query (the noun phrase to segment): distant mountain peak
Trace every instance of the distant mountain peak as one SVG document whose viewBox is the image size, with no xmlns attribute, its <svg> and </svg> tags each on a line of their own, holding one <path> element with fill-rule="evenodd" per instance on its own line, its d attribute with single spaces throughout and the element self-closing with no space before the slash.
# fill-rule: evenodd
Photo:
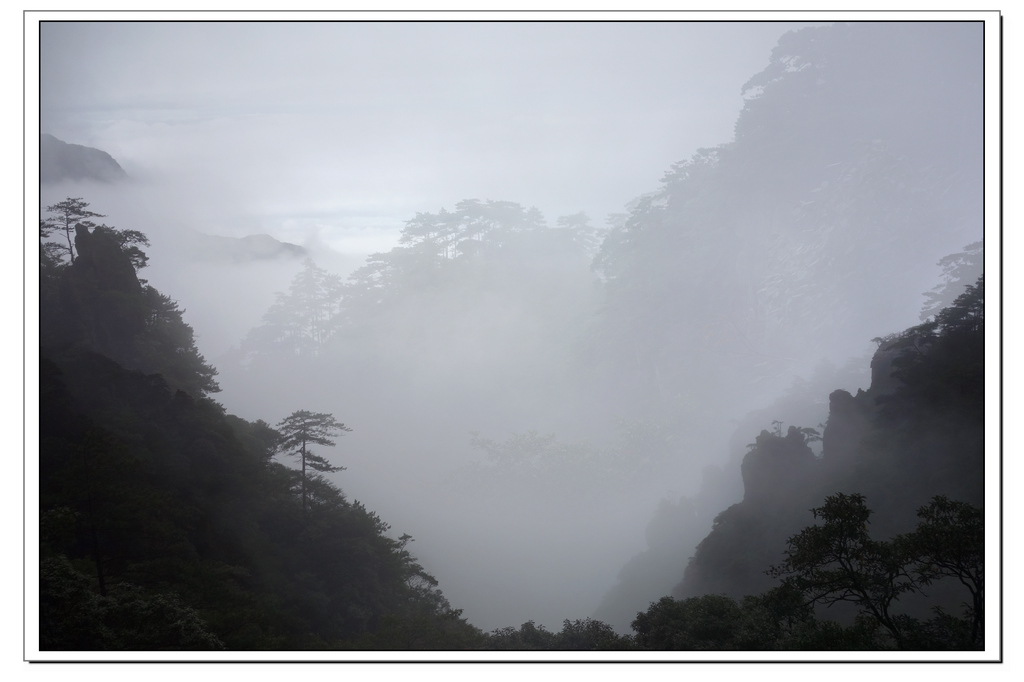
<svg viewBox="0 0 1024 682">
<path fill-rule="evenodd" d="M 250 235 L 239 238 L 199 233 L 194 233 L 191 238 L 191 249 L 194 258 L 205 261 L 221 261 L 238 263 L 261 260 L 286 259 L 298 258 L 308 255 L 306 249 L 302 246 L 280 241 L 267 234 Z"/>
<path fill-rule="evenodd" d="M 89 180 L 107 183 L 121 181 L 127 179 L 128 175 L 111 155 L 101 150 L 76 144 L 69 144 L 47 133 L 42 133 L 40 137 L 40 182 L 45 184 L 63 181 L 76 181 Z"/>
</svg>

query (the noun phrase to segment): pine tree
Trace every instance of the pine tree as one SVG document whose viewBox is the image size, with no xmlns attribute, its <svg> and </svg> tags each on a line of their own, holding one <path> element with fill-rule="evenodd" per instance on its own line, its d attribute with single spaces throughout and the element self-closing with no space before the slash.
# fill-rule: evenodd
<svg viewBox="0 0 1024 682">
<path fill-rule="evenodd" d="M 326 459 L 313 453 L 307 445 L 314 444 L 334 447 L 335 441 L 331 438 L 352 430 L 334 419 L 333 415 L 326 413 L 313 413 L 306 410 L 298 410 L 280 422 L 277 427 L 282 437 L 279 447 L 282 452 L 300 458 L 302 475 L 302 493 L 303 513 L 307 507 L 306 482 L 306 466 L 316 471 L 326 473 L 344 470 L 346 468 L 331 465 Z"/>
<path fill-rule="evenodd" d="M 305 259 L 302 270 L 294 277 L 287 293 L 280 292 L 276 293 L 276 301 L 264 315 L 261 325 L 251 330 L 242 344 L 243 351 L 251 355 L 265 355 L 279 353 L 301 357 L 316 357 L 335 334 L 342 320 L 344 301 L 342 294 L 343 286 L 341 278 L 317 267 L 311 259 Z"/>
<path fill-rule="evenodd" d="M 45 238 L 57 231 L 62 232 L 67 242 L 67 246 L 60 245 L 59 250 L 61 254 L 68 253 L 72 265 L 75 260 L 75 253 L 72 232 L 75 225 L 81 223 L 91 228 L 95 224 L 87 219 L 95 217 L 106 217 L 101 214 L 86 210 L 89 204 L 81 198 L 73 198 L 69 197 L 63 201 L 46 207 L 47 212 L 55 215 L 41 222 L 41 236 Z"/>
</svg>

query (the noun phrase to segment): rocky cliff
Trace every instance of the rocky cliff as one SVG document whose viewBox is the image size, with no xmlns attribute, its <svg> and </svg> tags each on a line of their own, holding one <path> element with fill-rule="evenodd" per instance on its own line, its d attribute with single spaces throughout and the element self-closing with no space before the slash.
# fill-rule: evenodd
<svg viewBox="0 0 1024 682">
<path fill-rule="evenodd" d="M 936 495 L 984 506 L 984 325 L 973 320 L 971 326 L 952 321 L 961 319 L 955 305 L 945 317 L 883 340 L 873 358 L 871 387 L 854 395 L 840 389 L 829 395 L 830 413 L 822 438 L 822 456 L 816 459 L 806 443 L 810 431 L 791 426 L 787 433 L 762 431 L 741 464 L 745 498 L 719 514 L 709 535 L 699 544 L 673 594 L 678 598 L 709 594 L 726 594 L 735 597 L 759 593 L 775 585 L 764 570 L 781 562 L 788 538 L 815 522 L 810 510 L 835 493 L 863 493 L 872 511 L 872 534 L 881 538 L 911 530 L 917 521 L 915 511 Z M 978 310 L 978 297 L 983 301 L 983 287 L 957 299 L 964 311 Z"/>
</svg>

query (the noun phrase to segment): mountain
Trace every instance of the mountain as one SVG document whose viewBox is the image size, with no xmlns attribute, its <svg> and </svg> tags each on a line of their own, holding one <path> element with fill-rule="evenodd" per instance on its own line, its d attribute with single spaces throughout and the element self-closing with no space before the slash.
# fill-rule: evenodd
<svg viewBox="0 0 1024 682">
<path fill-rule="evenodd" d="M 617 369 L 605 381 L 627 404 L 658 406 L 687 399 L 707 409 L 702 425 L 718 416 L 734 415 L 740 399 L 746 409 L 764 403 L 773 387 L 809 370 L 824 356 L 836 361 L 861 354 L 867 339 L 918 320 L 919 297 L 934 281 L 936 260 L 982 235 L 980 30 L 965 24 L 863 23 L 808 27 L 782 36 L 766 68 L 742 87 L 746 101 L 731 142 L 700 151 L 667 171 L 660 191 L 641 199 L 623 224 L 610 231 L 594 264 L 607 282 L 608 298 L 592 335 L 595 355 Z"/>
<path fill-rule="evenodd" d="M 66 181 L 80 181 L 87 180 L 108 183 L 126 180 L 128 175 L 111 155 L 99 149 L 76 144 L 70 144 L 44 132 L 40 137 L 40 181 L 45 184 Z"/>
<path fill-rule="evenodd" d="M 982 277 L 932 321 L 882 339 L 872 361 L 871 387 L 854 395 L 838 389 L 829 396 L 829 416 L 822 437 L 822 454 L 815 457 L 808 444 L 816 435 L 808 429 L 791 425 L 784 435 L 781 426 L 760 432 L 741 465 L 745 497 L 715 517 L 712 530 L 698 546 L 673 594 L 677 599 L 706 594 L 725 594 L 736 598 L 765 591 L 775 584 L 765 570 L 782 562 L 787 540 L 815 520 L 810 511 L 832 494 L 862 494 L 873 511 L 872 534 L 885 538 L 910 531 L 917 521 L 916 511 L 937 495 L 984 507 L 985 468 L 984 463 L 984 281 Z M 952 607 L 963 601 L 962 595 L 949 600 Z"/>
<path fill-rule="evenodd" d="M 981 110 L 981 32 L 966 24 L 862 23 L 810 27 L 785 34 L 773 51 L 768 66 L 741 87 L 746 101 L 731 142 L 702 150 L 668 170 L 661 190 L 642 196 L 603 242 L 594 264 L 605 283 L 606 298 L 587 338 L 591 365 L 610 368 L 595 378 L 595 389 L 617 397 L 622 410 L 681 416 L 691 425 L 677 460 L 721 452 L 721 436 L 737 428 L 727 420 L 768 404 L 795 375 L 808 376 L 823 359 L 836 364 L 864 355 L 870 338 L 917 322 L 922 293 L 935 283 L 936 263 L 960 285 L 927 295 L 926 317 L 951 304 L 981 273 Z M 787 536 L 812 522 L 809 511 L 829 493 L 796 487 L 797 506 L 772 510 L 769 498 L 721 511 L 741 497 L 716 484 L 689 500 L 694 505 L 665 504 L 651 524 L 675 520 L 674 533 L 648 537 L 648 548 L 624 566 L 618 582 L 593 614 L 620 628 L 662 588 L 668 593 L 666 562 L 674 560 L 677 585 L 696 539 L 709 536 L 676 596 L 726 592 L 735 596 L 757 593 L 769 584 L 762 572 L 782 554 Z M 730 444 L 723 474 L 738 485 L 745 444 L 774 420 L 814 428 L 828 416 L 830 391 L 859 383 L 820 384 L 799 410 L 777 404 L 755 424 L 743 422 L 738 445 Z M 796 480 L 811 463 L 784 429 L 755 450 L 800 462 L 785 471 Z M 755 498 L 764 487 L 788 490 L 788 477 L 775 482 L 771 468 L 759 470 L 755 455 L 742 483 Z M 862 490 L 879 520 L 896 510 L 874 503 L 879 484 Z M 885 391 L 883 374 L 866 397 L 850 396 L 861 407 Z M 843 415 L 830 419 L 829 439 L 837 449 Z M 908 501 L 895 519 L 913 525 L 915 507 Z M 965 252 L 941 258 L 966 242 Z M 976 445 L 968 460 L 981 458 Z M 720 529 L 708 535 L 717 516 Z"/>
<path fill-rule="evenodd" d="M 629 561 L 594 616 L 622 630 L 631 622 L 637 648 L 744 650 L 916 649 L 984 649 L 984 276 L 926 323 L 880 339 L 872 361 L 869 390 L 831 392 L 825 432 L 775 421 L 758 435 L 740 464 L 744 498 L 718 514 L 684 570 L 677 558 L 676 568 L 684 577 L 669 596 L 656 599 L 657 584 L 664 584 L 667 564 L 693 546 L 689 537 L 701 524 L 701 506 L 717 484 L 706 479 L 700 495 L 671 504 L 663 502 L 647 529 L 648 549 Z M 961 289 L 957 281 L 945 288 Z M 810 447 L 820 441 L 820 453 Z"/>
<path fill-rule="evenodd" d="M 192 233 L 187 243 L 192 257 L 198 260 L 240 263 L 258 260 L 287 259 L 305 257 L 308 251 L 302 246 L 280 241 L 267 234 L 250 235 L 238 238 L 198 233 Z"/>
</svg>

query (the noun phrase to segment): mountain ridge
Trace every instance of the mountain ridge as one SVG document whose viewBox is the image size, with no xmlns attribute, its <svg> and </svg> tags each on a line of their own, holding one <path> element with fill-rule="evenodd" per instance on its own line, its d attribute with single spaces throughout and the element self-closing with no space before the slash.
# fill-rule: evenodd
<svg viewBox="0 0 1024 682">
<path fill-rule="evenodd" d="M 128 180 L 129 176 L 120 165 L 109 153 L 96 148 L 65 142 L 48 133 L 41 133 L 40 138 L 40 183 L 49 184 L 65 181 L 92 181 L 104 183 L 114 183 Z"/>
</svg>

